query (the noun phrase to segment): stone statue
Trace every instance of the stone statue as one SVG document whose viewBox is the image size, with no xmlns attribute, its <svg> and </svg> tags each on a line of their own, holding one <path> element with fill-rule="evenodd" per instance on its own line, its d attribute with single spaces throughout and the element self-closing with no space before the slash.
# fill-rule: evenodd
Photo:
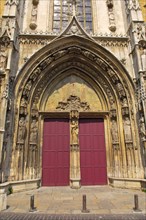
<svg viewBox="0 0 146 220">
<path fill-rule="evenodd" d="M 71 122 L 71 144 L 78 144 L 79 140 L 78 142 L 78 136 L 79 130 L 78 125 L 78 121 L 77 121 L 73 119 Z"/>
<path fill-rule="evenodd" d="M 115 120 L 112 120 L 112 126 L 111 130 L 113 143 L 119 142 L 118 141 L 118 131 L 117 124 Z"/>
<path fill-rule="evenodd" d="M 140 120 L 140 133 L 143 141 L 145 141 L 146 139 L 146 134 L 145 123 L 143 115 Z"/>
<path fill-rule="evenodd" d="M 125 138 L 126 141 L 132 141 L 132 136 L 131 127 L 131 123 L 129 117 L 126 117 L 123 124 L 124 124 L 124 128 Z"/>
<path fill-rule="evenodd" d="M 21 117 L 19 121 L 18 134 L 18 142 L 20 143 L 24 143 L 25 136 L 26 130 L 26 125 L 24 117 Z"/>
<path fill-rule="evenodd" d="M 31 20 L 32 22 L 36 22 L 37 18 L 37 6 L 34 6 L 32 9 L 31 16 Z"/>
<path fill-rule="evenodd" d="M 30 144 L 33 144 L 31 143 L 36 144 L 37 143 L 38 131 L 38 121 L 37 123 L 36 119 L 33 119 L 31 124 L 30 131 Z"/>
<path fill-rule="evenodd" d="M 27 113 L 26 110 L 27 106 L 27 102 L 23 96 L 20 103 L 20 114 L 26 114 Z"/>
<path fill-rule="evenodd" d="M 143 71 L 146 71 L 146 48 L 145 50 L 144 48 L 143 53 L 141 56 L 142 68 Z"/>
<path fill-rule="evenodd" d="M 116 85 L 117 89 L 119 93 L 120 98 L 124 97 L 126 95 L 123 87 L 121 83 L 119 81 Z"/>
<path fill-rule="evenodd" d="M 28 98 L 29 94 L 30 89 L 31 91 L 32 84 L 31 80 L 29 81 L 28 82 L 25 86 L 23 91 L 23 95 L 26 95 Z"/>
<path fill-rule="evenodd" d="M 1 48 L 0 55 L 0 69 L 2 69 L 2 71 L 5 67 L 7 59 L 7 55 L 4 49 L 5 48 Z"/>
</svg>

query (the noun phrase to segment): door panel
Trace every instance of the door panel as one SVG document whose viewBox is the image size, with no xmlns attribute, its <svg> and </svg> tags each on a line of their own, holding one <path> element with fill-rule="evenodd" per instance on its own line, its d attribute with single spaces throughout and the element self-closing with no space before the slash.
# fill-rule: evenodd
<svg viewBox="0 0 146 220">
<path fill-rule="evenodd" d="M 42 185 L 45 186 L 64 186 L 69 185 L 69 135 L 69 121 L 66 119 L 45 119 L 44 124 L 43 148 L 42 163 Z"/>
<path fill-rule="evenodd" d="M 79 133 L 80 153 L 81 173 L 81 185 L 99 185 L 106 184 L 107 182 L 106 161 L 105 140 L 104 127 L 104 123 L 103 119 L 80 119 L 79 124 Z"/>
</svg>

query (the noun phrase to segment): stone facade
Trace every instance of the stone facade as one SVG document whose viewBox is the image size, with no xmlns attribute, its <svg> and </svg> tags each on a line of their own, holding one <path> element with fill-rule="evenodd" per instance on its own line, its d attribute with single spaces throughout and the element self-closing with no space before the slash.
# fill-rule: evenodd
<svg viewBox="0 0 146 220">
<path fill-rule="evenodd" d="M 92 14 L 93 19 L 92 23 L 93 29 L 92 33 L 87 33 L 81 25 L 77 18 L 76 9 L 78 1 L 74 0 L 70 1 L 73 9 L 69 22 L 62 32 L 56 34 L 53 30 L 53 1 L 29 0 L 23 1 L 13 0 L 5 2 L 5 8 L 2 18 L 2 27 L 0 30 L 0 106 L 0 144 L 1 182 L 15 181 L 41 180 L 41 174 L 43 135 L 43 127 L 44 117 L 48 115 L 59 115 L 60 112 L 68 112 L 70 123 L 71 134 L 70 147 L 70 185 L 73 187 L 80 187 L 80 154 L 78 138 L 78 118 L 81 114 L 94 115 L 102 115 L 104 118 L 108 181 L 121 180 L 120 187 L 126 180 L 133 183 L 138 181 L 140 185 L 146 178 L 146 69 L 146 25 L 143 19 L 138 0 L 120 1 L 114 1 L 110 0 L 100 1 L 92 1 Z M 76 125 L 76 129 L 72 128 Z"/>
</svg>

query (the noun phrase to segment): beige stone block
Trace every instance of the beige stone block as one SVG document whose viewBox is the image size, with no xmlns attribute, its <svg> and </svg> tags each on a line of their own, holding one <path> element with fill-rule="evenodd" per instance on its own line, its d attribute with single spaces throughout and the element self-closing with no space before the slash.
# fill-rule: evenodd
<svg viewBox="0 0 146 220">
<path fill-rule="evenodd" d="M 5 190 L 6 189 L 0 189 L 0 211 L 5 210 L 7 207 L 7 196 Z"/>
</svg>

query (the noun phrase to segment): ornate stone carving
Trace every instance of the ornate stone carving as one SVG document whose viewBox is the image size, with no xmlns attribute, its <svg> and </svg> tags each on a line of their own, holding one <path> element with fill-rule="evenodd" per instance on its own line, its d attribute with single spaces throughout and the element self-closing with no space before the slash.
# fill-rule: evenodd
<svg viewBox="0 0 146 220">
<path fill-rule="evenodd" d="M 18 131 L 17 142 L 19 144 L 24 144 L 25 137 L 26 133 L 26 125 L 25 118 L 23 117 L 21 117 L 19 121 L 18 127 Z"/>
<path fill-rule="evenodd" d="M 70 139 L 71 145 L 78 145 L 79 143 L 78 136 L 79 132 L 79 128 L 78 121 L 76 119 L 72 119 L 71 122 L 70 126 L 71 128 L 71 135 Z"/>
<path fill-rule="evenodd" d="M 118 129 L 116 120 L 112 120 L 111 123 L 111 128 L 112 140 L 113 144 L 117 144 L 119 142 Z"/>
<path fill-rule="evenodd" d="M 6 50 L 4 46 L 1 46 L 0 53 L 0 69 L 1 71 L 5 69 L 6 65 L 7 58 L 7 54 Z"/>
<path fill-rule="evenodd" d="M 38 8 L 39 0 L 33 0 L 32 2 L 33 6 L 32 4 L 31 18 L 31 22 L 29 26 L 32 30 L 35 30 L 37 26 L 37 16 Z"/>
<path fill-rule="evenodd" d="M 15 6 L 19 5 L 19 0 L 6 0 L 5 5 L 11 5 L 9 6 L 13 5 L 17 5 Z"/>
<path fill-rule="evenodd" d="M 122 113 L 123 117 L 129 116 L 129 107 L 127 106 L 123 106 L 122 109 Z"/>
<path fill-rule="evenodd" d="M 20 114 L 22 115 L 26 115 L 27 113 L 27 101 L 23 96 L 20 102 Z"/>
<path fill-rule="evenodd" d="M 140 42 L 142 40 L 146 40 L 146 24 L 142 23 L 137 23 L 136 30 L 137 36 L 137 38 Z"/>
<path fill-rule="evenodd" d="M 32 119 L 32 122 L 30 128 L 30 144 L 33 144 L 31 145 L 35 144 L 36 145 L 37 144 L 38 134 L 38 123 L 36 119 Z"/>
<path fill-rule="evenodd" d="M 128 9 L 131 10 L 140 10 L 139 2 L 136 0 L 129 0 Z"/>
<path fill-rule="evenodd" d="M 116 84 L 117 83 L 119 79 L 117 75 L 112 69 L 108 68 L 108 70 L 107 71 L 114 84 Z"/>
<path fill-rule="evenodd" d="M 86 111 L 90 110 L 90 106 L 86 103 L 88 102 L 81 102 L 80 98 L 76 96 L 71 95 L 67 100 L 67 102 L 59 102 L 57 107 L 55 108 L 58 110 L 64 110 L 68 111 L 66 110 L 71 110 L 75 109 L 81 111 Z"/>
<path fill-rule="evenodd" d="M 119 82 L 117 82 L 116 87 L 119 95 L 121 99 L 125 97 L 126 95 L 125 91 L 124 90 L 123 85 Z"/>
<path fill-rule="evenodd" d="M 23 95 L 26 95 L 24 96 L 29 97 L 29 95 L 32 85 L 32 81 L 30 79 L 25 86 L 23 91 Z"/>
<path fill-rule="evenodd" d="M 108 69 L 108 65 L 105 61 L 98 57 L 97 58 L 96 56 L 95 61 L 102 69 L 106 71 Z"/>
<path fill-rule="evenodd" d="M 72 47 L 68 48 L 68 50 L 69 54 L 73 54 L 71 53 L 76 54 L 81 54 L 82 50 L 80 48 L 76 47 Z"/>
<path fill-rule="evenodd" d="M 113 33 L 116 29 L 115 18 L 113 6 L 115 6 L 113 4 L 113 0 L 107 0 L 106 2 L 108 9 L 109 23 L 109 28 Z"/>
<path fill-rule="evenodd" d="M 33 103 L 32 105 L 31 112 L 32 117 L 38 117 L 38 110 L 37 103 L 38 99 L 36 98 Z"/>
<path fill-rule="evenodd" d="M 37 27 L 37 23 L 36 25 L 37 19 L 37 9 L 38 11 L 37 6 L 34 5 L 31 12 L 31 22 L 29 26 L 32 30 L 35 30 Z"/>
<path fill-rule="evenodd" d="M 143 116 L 141 116 L 139 124 L 141 137 L 142 139 L 142 141 L 146 141 L 146 134 L 145 121 Z"/>
<path fill-rule="evenodd" d="M 5 99 L 8 100 L 9 92 L 8 94 L 9 88 L 8 84 L 7 84 L 2 94 L 2 95 L 1 99 Z"/>
<path fill-rule="evenodd" d="M 146 71 L 146 48 L 145 50 L 144 48 L 143 53 L 141 56 L 142 70 L 145 71 Z"/>
<path fill-rule="evenodd" d="M 92 53 L 86 50 L 82 51 L 82 52 L 84 55 L 85 56 L 89 58 L 90 60 L 94 61 L 96 56 Z"/>
<path fill-rule="evenodd" d="M 124 129 L 125 139 L 126 142 L 132 142 L 132 138 L 131 123 L 129 117 L 125 117 L 124 121 L 123 122 Z"/>
<path fill-rule="evenodd" d="M 70 113 L 70 150 L 71 148 L 70 155 L 71 166 L 70 168 L 71 172 L 70 173 L 71 180 L 71 184 L 73 188 L 76 187 L 80 187 L 80 158 L 79 141 L 79 121 L 78 123 L 79 117 L 79 112 L 76 110 L 71 110 Z"/>
<path fill-rule="evenodd" d="M 111 109 L 110 111 L 110 115 L 111 119 L 115 120 L 117 117 L 117 113 L 116 109 Z"/>
<path fill-rule="evenodd" d="M 56 59 L 54 60 L 56 60 L 65 55 L 68 51 L 66 50 L 61 50 L 57 52 L 52 56 Z"/>
</svg>

